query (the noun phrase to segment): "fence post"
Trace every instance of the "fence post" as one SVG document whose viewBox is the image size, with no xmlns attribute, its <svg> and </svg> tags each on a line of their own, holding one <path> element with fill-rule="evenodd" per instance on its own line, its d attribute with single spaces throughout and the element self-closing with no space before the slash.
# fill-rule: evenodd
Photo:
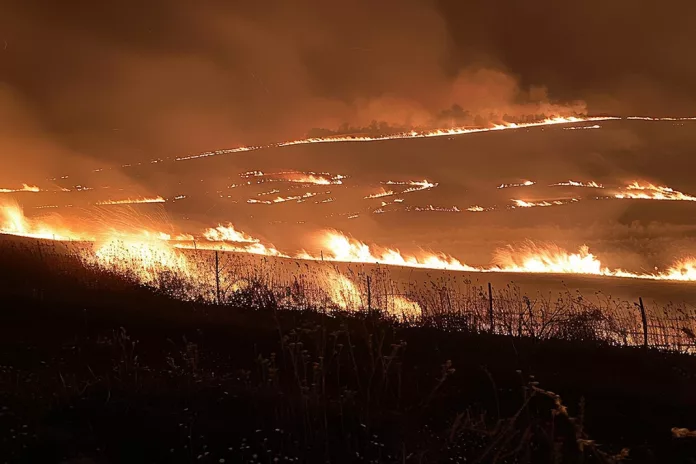
<svg viewBox="0 0 696 464">
<path fill-rule="evenodd" d="M 215 250 L 215 267 L 216 289 L 216 297 L 217 303 L 219 306 L 220 302 L 220 284 L 219 263 L 219 254 L 218 250 Z"/>
<path fill-rule="evenodd" d="M 495 327 L 493 310 L 493 306 L 492 287 L 490 281 L 488 284 L 489 306 L 489 312 L 490 332 L 494 334 Z"/>
<path fill-rule="evenodd" d="M 368 309 L 370 312 L 372 308 L 371 305 L 371 278 L 368 274 L 366 281 L 367 279 L 367 295 L 368 305 Z"/>
<path fill-rule="evenodd" d="M 639 297 L 639 306 L 641 313 L 642 323 L 643 329 L 644 349 L 647 350 L 648 348 L 648 332 L 647 319 L 642 297 Z"/>
</svg>

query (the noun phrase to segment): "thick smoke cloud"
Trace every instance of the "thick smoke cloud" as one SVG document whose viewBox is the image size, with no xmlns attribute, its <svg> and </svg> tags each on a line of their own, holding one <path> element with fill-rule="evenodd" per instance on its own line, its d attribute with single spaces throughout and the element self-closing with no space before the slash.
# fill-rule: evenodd
<svg viewBox="0 0 696 464">
<path fill-rule="evenodd" d="M 46 159 L 75 156 L 117 161 L 143 159 L 303 136 L 310 128 L 367 127 L 373 121 L 400 127 L 498 122 L 532 115 L 580 112 L 684 112 L 694 101 L 693 81 L 696 69 L 688 54 L 696 34 L 686 23 L 692 15 L 683 9 L 624 1 L 559 4 L 550 0 L 517 3 L 495 1 L 480 3 L 426 0 L 322 2 L 318 1 L 208 2 L 165 1 L 93 3 L 81 1 L 50 2 L 2 0 L 0 66 L 3 130 L 0 140 L 4 165 L 17 163 L 16 133 L 6 121 L 30 120 L 31 143 L 23 149 Z M 683 8 L 694 11 L 692 3 L 684 3 Z"/>
</svg>

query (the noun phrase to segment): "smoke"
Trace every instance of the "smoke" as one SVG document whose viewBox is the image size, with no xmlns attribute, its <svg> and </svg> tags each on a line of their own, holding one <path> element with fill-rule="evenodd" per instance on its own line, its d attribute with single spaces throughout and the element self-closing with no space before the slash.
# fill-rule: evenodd
<svg viewBox="0 0 696 464">
<path fill-rule="evenodd" d="M 189 2 L 153 2 L 145 8 L 130 2 L 98 10 L 71 1 L 60 8 L 39 8 L 27 2 L 7 10 L 0 63 L 6 93 L 22 96 L 9 106 L 3 105 L 3 117 L 13 119 L 22 114 L 32 120 L 32 144 L 24 144 L 24 151 L 43 158 L 64 158 L 66 153 L 118 163 L 202 151 L 213 148 L 260 143 L 304 136 L 313 127 L 335 129 L 345 123 L 362 128 L 377 120 L 390 126 L 415 127 L 452 123 L 499 122 L 508 117 L 586 112 L 585 105 L 574 101 L 555 102 L 541 85 L 525 85 L 504 67 L 471 61 L 452 69 L 456 47 L 443 13 L 430 1 L 409 0 L 397 2 L 352 1 L 340 8 L 333 3 L 306 1 L 291 4 L 274 0 L 263 5 L 230 5 L 225 2 L 211 2 L 207 8 L 193 8 Z M 443 118 L 442 112 L 456 104 L 472 118 Z M 0 143 L 5 153 L 17 142 L 4 131 Z"/>
</svg>

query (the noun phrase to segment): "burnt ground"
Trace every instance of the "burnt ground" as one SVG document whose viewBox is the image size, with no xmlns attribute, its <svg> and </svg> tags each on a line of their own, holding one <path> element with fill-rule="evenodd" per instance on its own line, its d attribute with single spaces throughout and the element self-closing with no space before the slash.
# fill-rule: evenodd
<svg viewBox="0 0 696 464">
<path fill-rule="evenodd" d="M 2 248 L 0 254 L 0 461 L 6 462 L 468 462 L 614 462 L 625 458 L 630 462 L 679 463 L 696 462 L 696 438 L 674 438 L 672 427 L 696 429 L 696 357 L 601 345 L 591 341 L 538 340 L 398 326 L 375 313 L 354 315 L 278 310 L 263 289 L 250 290 L 232 305 L 220 306 L 180 302 L 115 277 L 89 270 L 68 259 L 59 263 L 21 248 Z"/>
</svg>

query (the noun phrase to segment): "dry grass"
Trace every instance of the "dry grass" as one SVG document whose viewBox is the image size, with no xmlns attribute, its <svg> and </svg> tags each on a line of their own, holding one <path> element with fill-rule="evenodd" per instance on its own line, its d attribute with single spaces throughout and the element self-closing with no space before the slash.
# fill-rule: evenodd
<svg viewBox="0 0 696 464">
<path fill-rule="evenodd" d="M 425 326 L 450 331 L 462 331 L 544 339 L 554 338 L 626 346 L 643 346 L 644 332 L 638 303 L 618 300 L 598 293 L 589 298 L 568 288 L 556 295 L 525 294 L 519 286 L 509 284 L 501 288 L 493 288 L 490 296 L 486 287 L 472 282 L 465 274 L 453 274 L 447 277 L 419 282 L 395 281 L 388 267 L 310 262 L 220 252 L 217 270 L 214 251 L 189 250 L 183 251 L 189 264 L 188 272 L 156 266 L 148 270 L 148 279 L 143 283 L 140 261 L 121 262 L 117 269 L 105 269 L 93 263 L 90 245 L 24 240 L 4 240 L 0 252 L 14 256 L 23 256 L 26 261 L 72 277 L 86 285 L 96 285 L 95 279 L 112 285 L 124 280 L 141 284 L 173 298 L 241 307 L 316 311 L 320 312 L 380 310 L 382 315 L 405 325 Z M 663 307 L 652 305 L 646 308 L 648 345 L 652 348 L 688 353 L 696 349 L 696 310 L 685 305 L 670 304 Z"/>
</svg>

